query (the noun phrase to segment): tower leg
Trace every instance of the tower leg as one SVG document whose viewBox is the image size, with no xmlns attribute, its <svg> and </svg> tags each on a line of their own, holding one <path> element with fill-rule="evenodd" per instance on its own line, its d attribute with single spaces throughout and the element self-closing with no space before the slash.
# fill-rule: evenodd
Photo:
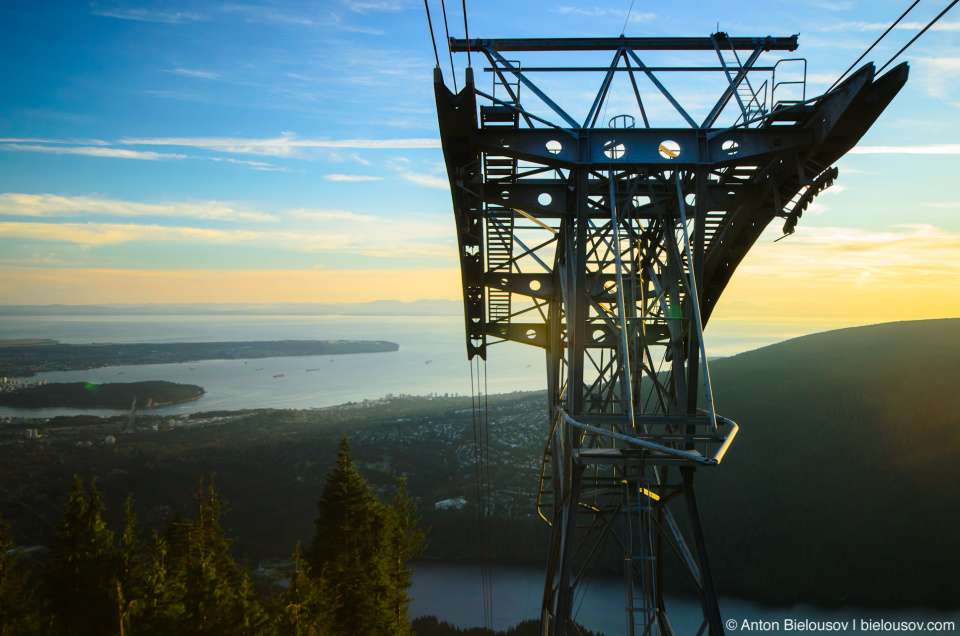
<svg viewBox="0 0 960 636">
<path fill-rule="evenodd" d="M 703 587 L 701 601 L 704 614 L 710 625 L 709 633 L 713 636 L 723 636 L 724 628 L 721 619 L 718 601 L 710 567 L 698 508 L 694 491 L 693 477 L 694 471 L 690 468 L 680 468 L 684 489 L 684 497 L 686 502 L 694 539 Z"/>
</svg>

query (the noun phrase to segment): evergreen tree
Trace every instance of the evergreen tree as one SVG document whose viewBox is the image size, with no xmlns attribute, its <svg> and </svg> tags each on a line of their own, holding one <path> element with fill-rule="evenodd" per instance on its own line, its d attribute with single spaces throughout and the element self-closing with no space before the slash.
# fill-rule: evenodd
<svg viewBox="0 0 960 636">
<path fill-rule="evenodd" d="M 0 636 L 14 636 L 18 634 L 36 633 L 39 627 L 32 603 L 33 590 L 29 582 L 31 568 L 19 564 L 19 556 L 12 534 L 10 525 L 0 516 Z"/>
<path fill-rule="evenodd" d="M 64 634 L 96 634 L 112 632 L 114 625 L 117 572 L 117 554 L 113 544 L 113 535 L 102 519 L 103 506 L 101 493 L 97 488 L 95 479 L 91 479 L 89 499 L 85 493 L 82 480 L 75 474 L 60 523 L 54 536 L 50 566 L 46 578 L 46 587 L 51 611 Z"/>
<path fill-rule="evenodd" d="M 389 510 L 391 517 L 388 535 L 390 560 L 388 574 L 390 595 L 388 599 L 392 626 L 389 633 L 398 634 L 412 634 L 409 619 L 409 610 L 410 600 L 407 593 L 412 584 L 412 571 L 406 566 L 407 562 L 420 556 L 425 548 L 426 532 L 418 527 L 419 519 L 416 515 L 416 506 L 406 490 L 406 480 L 402 477 L 397 480 L 397 491 L 394 497 L 393 505 Z"/>
<path fill-rule="evenodd" d="M 142 558 L 144 549 L 137 537 L 137 519 L 133 509 L 133 496 L 128 495 L 124 508 L 124 528 L 117 547 L 118 559 L 118 569 L 116 586 L 117 617 L 120 636 L 125 636 L 129 630 L 131 617 L 143 611 L 146 573 Z"/>
<path fill-rule="evenodd" d="M 180 578 L 173 575 L 169 569 L 168 546 L 167 541 L 154 529 L 145 549 L 145 558 L 143 566 L 143 600 L 135 622 L 137 634 L 159 635 L 175 633 L 176 621 L 184 614 L 183 591 Z"/>
<path fill-rule="evenodd" d="M 293 557 L 294 570 L 290 577 L 289 585 L 274 599 L 273 610 L 275 625 L 279 634 L 286 636 L 321 636 L 329 633 L 334 607 L 331 597 L 325 593 L 326 582 L 322 576 L 312 577 L 309 573 L 309 567 L 303 557 L 298 542 Z"/>
<path fill-rule="evenodd" d="M 230 542 L 219 521 L 224 509 L 212 481 L 205 492 L 202 483 L 195 493 L 195 518 L 188 521 L 175 520 L 168 529 L 166 535 L 166 550 L 162 587 L 159 595 L 153 594 L 154 601 L 161 600 L 166 609 L 179 608 L 181 612 L 174 617 L 164 612 L 179 633 L 206 634 L 258 634 L 268 622 L 246 570 L 237 565 L 230 552 Z M 155 572 L 151 579 L 157 582 L 160 578 Z"/>
<path fill-rule="evenodd" d="M 341 442 L 336 464 L 327 475 L 319 502 L 314 538 L 307 555 L 308 570 L 314 578 L 322 577 L 335 605 L 332 614 L 331 633 L 349 636 L 356 634 L 385 634 L 401 636 L 411 633 L 407 613 L 409 603 L 406 594 L 410 581 L 403 562 L 422 551 L 423 534 L 416 529 L 415 508 L 402 487 L 394 506 L 389 508 L 379 501 L 354 465 L 348 440 L 344 438 Z"/>
</svg>

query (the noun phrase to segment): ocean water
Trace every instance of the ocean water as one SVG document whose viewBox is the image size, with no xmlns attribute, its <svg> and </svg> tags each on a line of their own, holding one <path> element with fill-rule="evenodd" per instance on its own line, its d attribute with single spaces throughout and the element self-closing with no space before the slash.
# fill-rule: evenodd
<svg viewBox="0 0 960 636">
<path fill-rule="evenodd" d="M 308 409 L 382 397 L 392 394 L 471 394 L 471 381 L 480 384 L 480 391 L 492 393 L 545 389 L 545 355 L 542 349 L 510 342 L 489 346 L 485 375 L 482 364 L 471 379 L 471 366 L 466 359 L 461 317 L 364 316 L 187 316 L 40 316 L 20 317 L 0 316 L 0 338 L 50 338 L 66 343 L 192 342 L 224 341 L 361 339 L 394 341 L 401 346 L 398 352 L 333 356 L 288 357 L 244 360 L 211 360 L 180 364 L 122 366 L 80 371 L 50 372 L 31 377 L 56 382 L 125 382 L 160 380 L 201 385 L 207 393 L 197 401 L 158 409 L 153 412 L 174 415 L 221 409 L 270 408 Z M 721 322 L 706 333 L 708 356 L 730 355 L 808 332 L 802 325 L 772 323 L 762 330 Z M 115 411 L 63 409 L 13 409 L 0 407 L 0 415 L 47 417 L 74 413 L 109 414 Z"/>
<path fill-rule="evenodd" d="M 456 317 L 172 316 L 164 319 L 121 316 L 0 318 L 0 338 L 53 338 L 65 343 L 186 342 L 308 339 L 312 340 L 345 339 L 391 340 L 401 346 L 397 352 L 326 356 L 281 357 L 245 360 L 211 360 L 188 363 L 107 367 L 80 371 L 46 372 L 28 379 L 55 382 L 126 382 L 164 380 L 201 385 L 207 392 L 200 400 L 150 411 L 170 415 L 222 409 L 267 408 L 307 409 L 378 398 L 393 394 L 471 394 L 471 366 L 466 359 L 462 320 Z M 490 348 L 486 393 L 545 389 L 545 358 L 542 349 L 507 343 Z M 64 409 L 22 409 L 0 408 L 0 415 L 45 417 L 77 413 L 108 414 L 116 411 Z M 473 376 L 483 390 L 483 365 Z"/>
</svg>

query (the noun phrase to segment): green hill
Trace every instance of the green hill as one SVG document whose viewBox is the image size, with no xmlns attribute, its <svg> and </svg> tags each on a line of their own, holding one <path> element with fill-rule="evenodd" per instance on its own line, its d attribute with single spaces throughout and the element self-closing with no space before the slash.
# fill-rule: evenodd
<svg viewBox="0 0 960 636">
<path fill-rule="evenodd" d="M 956 538 L 960 514 L 960 319 L 892 323 L 840 330 L 802 337 L 718 361 L 710 365 L 719 412 L 741 424 L 741 432 L 719 469 L 699 472 L 699 495 L 711 550 L 712 564 L 720 590 L 783 601 L 799 598 L 921 604 L 956 603 L 960 595 L 960 543 Z"/>
</svg>

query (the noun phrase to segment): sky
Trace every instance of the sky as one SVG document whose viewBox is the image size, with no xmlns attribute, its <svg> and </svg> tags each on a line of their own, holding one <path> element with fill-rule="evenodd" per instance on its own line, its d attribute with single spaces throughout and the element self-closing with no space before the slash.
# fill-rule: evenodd
<svg viewBox="0 0 960 636">
<path fill-rule="evenodd" d="M 370 0 L 147 2 L 39 0 L 0 7 L 3 90 L 0 94 L 0 304 L 46 304 L 238 302 L 360 302 L 381 299 L 460 298 L 459 275 L 452 211 L 436 121 L 432 82 L 434 55 L 423 2 L 416 0 Z M 960 9 L 947 14 L 901 56 L 911 64 L 911 80 L 854 151 L 839 162 L 840 178 L 806 212 L 795 235 L 777 243 L 781 223 L 774 222 L 738 270 L 714 314 L 714 321 L 806 321 L 823 325 L 864 324 L 888 320 L 960 316 L 960 197 L 956 192 L 960 148 Z M 733 36 L 800 35 L 798 51 L 763 58 L 806 57 L 808 98 L 821 93 L 911 4 L 907 1 L 703 1 L 515 2 L 465 2 L 471 37 L 705 36 L 720 29 Z M 948 4 L 947 0 L 923 0 L 865 60 L 881 65 Z M 573 85 L 544 77 L 544 85 L 573 112 L 585 113 L 602 77 L 585 74 Z M 455 54 L 452 72 L 444 41 L 443 6 L 430 2 L 445 82 L 462 86 L 466 55 Z M 669 85 L 682 103 L 701 113 L 713 87 L 687 81 Z M 463 3 L 446 5 L 450 34 L 463 38 Z M 675 115 L 651 101 L 652 126 L 678 126 Z M 491 82 L 482 62 L 474 58 L 481 87 Z M 608 115 L 627 102 L 614 95 Z"/>
</svg>

